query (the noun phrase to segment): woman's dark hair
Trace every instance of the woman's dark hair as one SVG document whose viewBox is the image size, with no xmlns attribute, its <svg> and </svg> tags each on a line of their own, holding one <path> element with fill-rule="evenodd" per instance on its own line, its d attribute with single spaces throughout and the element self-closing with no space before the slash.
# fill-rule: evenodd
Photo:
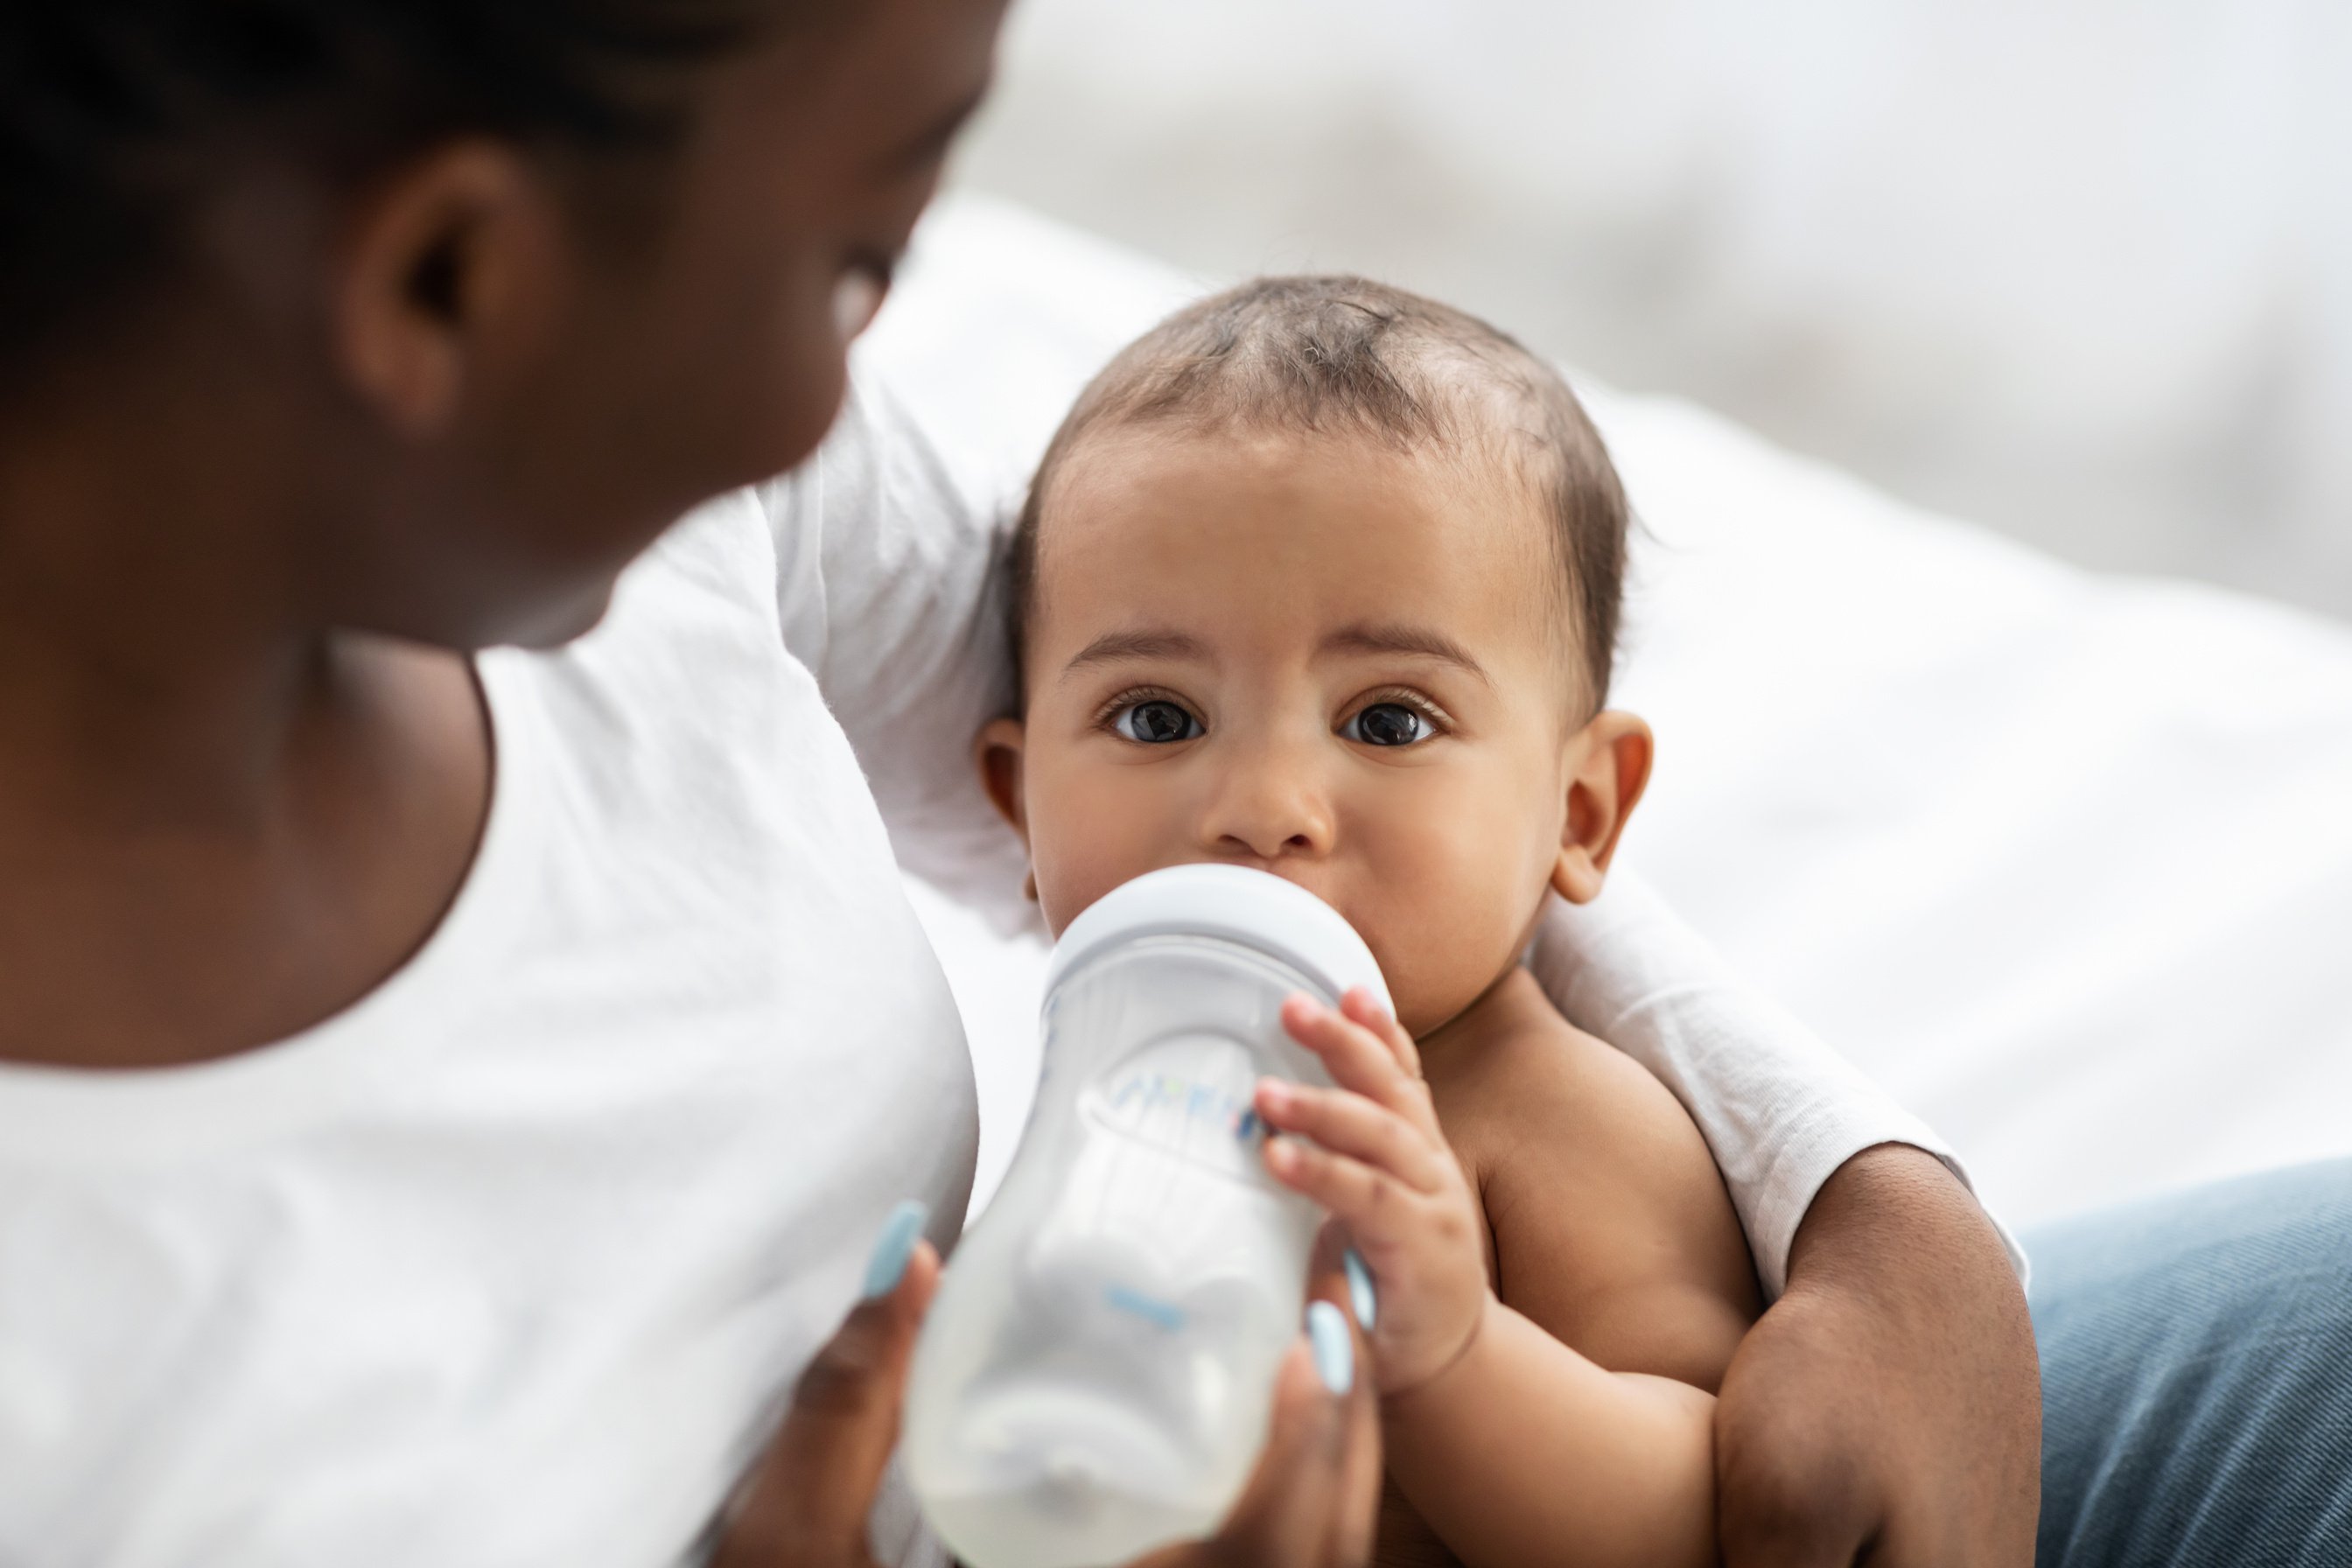
<svg viewBox="0 0 2352 1568">
<path fill-rule="evenodd" d="M 16 379 L 32 360 L 169 276 L 184 251 L 189 216 L 231 158 L 277 158 L 340 181 L 356 181 L 446 136 L 474 132 L 594 151 L 656 148 L 683 123 L 682 83 L 694 67 L 734 47 L 800 0 L 0 0 L 0 387 Z"/>
</svg>

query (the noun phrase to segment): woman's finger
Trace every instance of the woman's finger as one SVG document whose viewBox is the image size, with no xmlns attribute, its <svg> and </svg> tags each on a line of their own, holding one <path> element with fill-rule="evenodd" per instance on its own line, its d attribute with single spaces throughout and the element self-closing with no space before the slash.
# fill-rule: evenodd
<svg viewBox="0 0 2352 1568">
<path fill-rule="evenodd" d="M 1318 1234 L 1317 1251 L 1310 1270 L 1309 1297 L 1338 1308 L 1348 1330 L 1353 1384 L 1345 1395 L 1349 1405 L 1346 1458 L 1339 1478 L 1323 1563 L 1336 1568 L 1360 1568 L 1371 1561 L 1385 1475 L 1378 1415 L 1378 1377 L 1366 1315 L 1354 1294 L 1357 1288 L 1346 1262 L 1356 1256 L 1343 1226 L 1329 1220 Z M 1343 1244 L 1336 1254 L 1326 1244 L 1334 1242 Z"/>
<path fill-rule="evenodd" d="M 912 1345 L 940 1275 L 940 1258 L 919 1233 L 928 1211 L 910 1202 L 895 1211 L 876 1245 L 866 1278 L 866 1296 L 812 1359 L 797 1383 L 783 1425 L 743 1485 L 711 1559 L 715 1568 L 826 1568 L 868 1563 L 866 1521 L 898 1435 L 899 1406 Z"/>
<path fill-rule="evenodd" d="M 1277 1131 L 1308 1137 L 1333 1152 L 1349 1156 L 1393 1176 L 1416 1191 L 1431 1194 L 1442 1189 L 1450 1155 L 1405 1119 L 1352 1090 L 1322 1089 L 1269 1079 L 1259 1083 L 1254 1102 L 1260 1115 Z"/>
<path fill-rule="evenodd" d="M 1278 1377 L 1270 1436 L 1250 1484 L 1215 1539 L 1166 1553 L 1164 1568 L 1205 1562 L 1270 1568 L 1358 1568 L 1369 1560 L 1380 1493 L 1381 1451 L 1368 1350 L 1345 1312 L 1323 1299 L 1308 1307 L 1308 1333 L 1286 1356 Z"/>
<path fill-rule="evenodd" d="M 1434 1135 L 1436 1131 L 1435 1114 L 1424 1083 L 1402 1068 L 1391 1044 L 1370 1028 L 1302 994 L 1290 996 L 1284 1004 L 1280 1019 L 1292 1038 L 1320 1058 L 1337 1084 L 1371 1099 Z"/>
</svg>

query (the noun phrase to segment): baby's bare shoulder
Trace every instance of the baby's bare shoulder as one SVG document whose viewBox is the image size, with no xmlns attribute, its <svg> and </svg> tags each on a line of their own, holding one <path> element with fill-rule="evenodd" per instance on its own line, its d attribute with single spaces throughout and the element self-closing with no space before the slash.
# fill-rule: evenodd
<svg viewBox="0 0 2352 1568">
<path fill-rule="evenodd" d="M 1721 1186 L 1703 1141 L 1683 1108 L 1659 1080 L 1632 1058 L 1567 1022 L 1524 972 L 1515 972 L 1471 1048 L 1429 1063 L 1430 1078 L 1449 1137 L 1475 1160 L 1481 1177 L 1517 1186 L 1512 1172 L 1535 1164 L 1549 1173 L 1584 1174 L 1627 1196 L 1648 1193 L 1663 1198 L 1688 1186 Z"/>
<path fill-rule="evenodd" d="M 1612 1370 L 1656 1373 L 1712 1390 L 1760 1304 L 1750 1254 L 1714 1161 L 1695 1124 L 1664 1086 L 1633 1058 L 1567 1023 L 1529 979 L 1516 978 L 1495 1026 L 1454 1070 L 1433 1075 L 1441 1117 L 1478 1181 L 1495 1247 L 1498 1294 L 1559 1338 Z"/>
</svg>

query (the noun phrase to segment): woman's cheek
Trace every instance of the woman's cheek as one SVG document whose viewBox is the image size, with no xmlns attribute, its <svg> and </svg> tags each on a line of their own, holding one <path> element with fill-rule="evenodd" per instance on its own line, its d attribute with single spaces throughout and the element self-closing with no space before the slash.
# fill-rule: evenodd
<svg viewBox="0 0 2352 1568">
<path fill-rule="evenodd" d="M 796 311 L 776 354 L 774 374 L 763 414 L 744 423 L 745 466 L 761 473 L 782 473 L 796 468 L 814 452 L 837 419 L 848 390 L 847 347 L 832 327 L 829 302 L 823 310 L 804 307 Z"/>
</svg>

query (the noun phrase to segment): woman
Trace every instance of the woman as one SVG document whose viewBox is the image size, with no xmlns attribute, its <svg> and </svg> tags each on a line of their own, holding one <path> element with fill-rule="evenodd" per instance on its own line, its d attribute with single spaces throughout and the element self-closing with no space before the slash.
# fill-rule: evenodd
<svg viewBox="0 0 2352 1568">
<path fill-rule="evenodd" d="M 712 1540 L 729 1562 L 856 1561 L 889 1447 L 904 1353 L 937 1267 L 901 1201 L 945 1244 L 961 1220 L 974 1134 L 953 1009 L 904 902 L 843 712 L 910 855 L 952 834 L 919 763 L 923 722 L 988 689 L 943 654 L 981 615 L 969 547 L 933 551 L 893 511 L 879 435 L 761 496 L 737 495 L 662 536 L 688 507 L 805 459 L 843 400 L 845 358 L 988 74 L 999 0 L 81 0 L 0 20 L 0 1557 L 58 1562 L 654 1561 Z M 2019 1561 L 2033 1520 L 2032 1352 L 1996 1236 L 1920 1132 L 1764 1027 L 1745 1069 L 1782 1091 L 1775 1128 L 1741 1128 L 1722 1060 L 1692 1055 L 1682 1024 L 1756 1017 L 1716 986 L 1706 1016 L 1604 931 L 1588 933 L 1584 1008 L 1664 995 L 1622 1031 L 1701 1110 L 1780 1297 L 1726 1382 L 1720 1460 L 1731 1561 Z M 1327 1310 L 1316 1353 L 1293 1356 L 1263 1470 L 1225 1533 L 1170 1561 L 1347 1562 L 1363 1554 L 1378 1455 L 1354 1342 Z M 924 1549 L 889 1489 L 871 1521 L 887 1556 Z"/>
</svg>

